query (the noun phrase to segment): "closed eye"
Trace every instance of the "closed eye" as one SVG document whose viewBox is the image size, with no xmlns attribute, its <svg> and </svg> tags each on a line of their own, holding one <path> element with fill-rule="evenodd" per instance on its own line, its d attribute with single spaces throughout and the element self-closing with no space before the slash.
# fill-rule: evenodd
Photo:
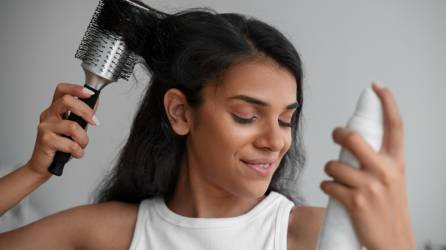
<svg viewBox="0 0 446 250">
<path fill-rule="evenodd" d="M 244 124 L 248 124 L 254 122 L 257 118 L 258 117 L 254 116 L 250 118 L 243 118 L 234 114 L 231 114 L 234 120 L 239 123 Z"/>
<path fill-rule="evenodd" d="M 288 127 L 292 127 L 291 123 L 287 123 L 280 120 L 279 119 L 279 123 L 281 126 Z"/>
<path fill-rule="evenodd" d="M 231 113 L 232 116 L 235 121 L 241 124 L 249 124 L 254 122 L 258 118 L 255 116 L 253 116 L 249 118 L 244 118 L 237 115 Z M 291 123 L 289 123 L 279 120 L 279 125 L 283 127 L 292 127 Z"/>
</svg>

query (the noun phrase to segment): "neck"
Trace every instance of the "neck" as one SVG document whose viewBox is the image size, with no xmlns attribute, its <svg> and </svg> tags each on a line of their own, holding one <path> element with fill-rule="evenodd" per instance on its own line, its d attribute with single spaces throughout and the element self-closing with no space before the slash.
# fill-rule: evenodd
<svg viewBox="0 0 446 250">
<path fill-rule="evenodd" d="M 192 167 L 191 163 L 185 158 L 182 162 L 179 176 L 174 194 L 171 200 L 166 204 L 170 210 L 182 216 L 196 218 L 222 218 L 239 216 L 247 212 L 257 205 L 264 197 L 256 199 L 248 199 L 234 195 L 222 188 L 208 182 L 200 173 L 196 168 Z"/>
</svg>

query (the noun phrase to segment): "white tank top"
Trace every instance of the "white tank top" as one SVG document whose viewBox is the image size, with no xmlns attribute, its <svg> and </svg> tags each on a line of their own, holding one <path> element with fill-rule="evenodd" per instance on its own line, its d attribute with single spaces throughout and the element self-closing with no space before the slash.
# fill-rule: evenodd
<svg viewBox="0 0 446 250">
<path fill-rule="evenodd" d="M 289 214 L 294 203 L 278 192 L 271 191 L 268 195 L 253 208 L 246 213 L 239 216 L 226 218 L 194 218 L 182 216 L 171 211 L 166 205 L 163 199 L 159 197 L 144 200 L 140 203 L 133 237 L 130 248 L 132 250 L 235 250 L 265 250 L 286 250 Z"/>
</svg>

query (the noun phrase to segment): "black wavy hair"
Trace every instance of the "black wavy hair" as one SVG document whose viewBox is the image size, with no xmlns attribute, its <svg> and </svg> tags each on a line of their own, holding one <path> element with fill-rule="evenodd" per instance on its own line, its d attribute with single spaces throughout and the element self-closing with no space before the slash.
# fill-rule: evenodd
<svg viewBox="0 0 446 250">
<path fill-rule="evenodd" d="M 303 74 L 300 57 L 291 42 L 280 32 L 272 26 L 254 18 L 234 13 L 219 13 L 209 8 L 195 8 L 169 14 L 154 9 L 142 3 L 119 0 L 103 0 L 104 4 L 97 21 L 101 29 L 121 35 L 129 49 L 144 59 L 144 66 L 151 75 L 150 82 L 137 112 L 127 141 L 122 149 L 116 165 L 96 190 L 95 202 L 118 201 L 134 203 L 156 196 L 161 196 L 166 200 L 170 200 L 174 192 L 179 173 L 180 160 L 185 150 L 185 136 L 179 136 L 172 129 L 165 113 L 163 103 L 163 96 L 168 89 L 175 88 L 182 91 L 191 107 L 198 107 L 202 102 L 202 90 L 205 85 L 222 77 L 229 68 L 245 60 L 251 60 L 261 57 L 270 58 L 289 71 L 296 78 L 297 88 L 296 98 L 300 106 L 294 114 L 292 121 L 292 142 L 289 150 L 283 158 L 271 181 L 266 194 L 273 190 L 284 195 L 296 204 L 303 203 L 297 184 L 305 161 L 300 133 L 300 119 L 303 102 L 302 83 Z"/>
</svg>

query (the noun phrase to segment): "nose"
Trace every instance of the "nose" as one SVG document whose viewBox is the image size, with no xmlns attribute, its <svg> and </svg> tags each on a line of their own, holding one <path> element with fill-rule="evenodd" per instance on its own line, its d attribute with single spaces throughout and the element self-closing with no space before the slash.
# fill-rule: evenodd
<svg viewBox="0 0 446 250">
<path fill-rule="evenodd" d="M 274 152 L 278 152 L 281 151 L 286 144 L 286 136 L 289 136 L 279 125 L 277 121 L 275 122 L 271 122 L 263 127 L 261 132 L 257 137 L 254 144 L 256 147 Z"/>
</svg>

